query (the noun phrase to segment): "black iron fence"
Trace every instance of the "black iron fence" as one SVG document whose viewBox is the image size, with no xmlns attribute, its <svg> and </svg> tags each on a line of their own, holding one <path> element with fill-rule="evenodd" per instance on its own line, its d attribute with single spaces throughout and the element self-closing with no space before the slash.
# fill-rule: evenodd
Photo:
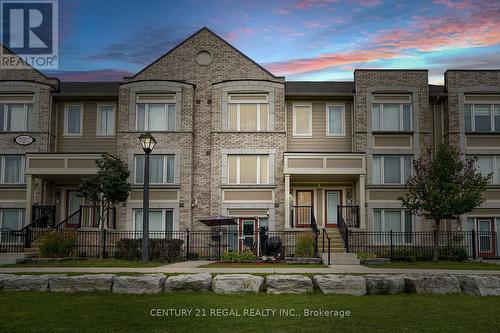
<svg viewBox="0 0 500 333">
<path fill-rule="evenodd" d="M 431 260 L 433 256 L 434 242 L 434 238 L 435 232 L 368 232 L 352 231 L 347 233 L 345 241 L 347 252 L 358 253 L 362 252 L 375 254 L 378 257 L 382 257 L 389 258 L 396 261 L 414 261 Z M 483 259 L 496 259 L 500 258 L 500 241 L 498 232 L 481 232 L 473 231 L 438 231 L 439 249 L 438 251 L 440 260 L 461 260 L 482 258 Z"/>
<path fill-rule="evenodd" d="M 0 253 L 24 252 L 25 245 L 25 234 L 16 230 L 0 229 Z"/>
</svg>

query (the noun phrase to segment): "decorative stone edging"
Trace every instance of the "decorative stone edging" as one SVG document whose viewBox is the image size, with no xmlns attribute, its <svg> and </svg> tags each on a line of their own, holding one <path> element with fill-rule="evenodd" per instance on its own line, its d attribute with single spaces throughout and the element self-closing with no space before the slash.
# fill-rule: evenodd
<svg viewBox="0 0 500 333">
<path fill-rule="evenodd" d="M 130 276 L 109 274 L 93 274 L 69 276 L 64 274 L 30 275 L 0 274 L 0 289 L 11 291 L 87 292 L 96 291 L 110 291 L 116 293 L 132 293 L 136 294 L 169 292 L 205 292 L 211 289 L 216 293 L 227 294 L 256 293 L 265 291 L 269 294 L 311 293 L 316 287 L 322 294 L 343 294 L 359 296 L 367 294 L 396 294 L 400 293 L 435 294 L 464 294 L 480 296 L 500 296 L 500 275 L 489 275 L 459 274 L 455 275 L 439 274 L 389 274 L 349 275 L 331 274 L 315 275 L 312 279 L 305 275 L 286 274 L 268 275 L 265 279 L 261 276 L 246 274 L 219 274 L 214 278 L 208 273 L 174 275 L 167 278 L 165 274 L 156 273 Z"/>
</svg>

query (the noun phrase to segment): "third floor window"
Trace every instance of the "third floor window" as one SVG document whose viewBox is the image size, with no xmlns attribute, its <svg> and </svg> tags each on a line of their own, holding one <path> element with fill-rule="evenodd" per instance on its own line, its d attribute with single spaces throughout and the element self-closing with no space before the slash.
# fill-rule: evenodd
<svg viewBox="0 0 500 333">
<path fill-rule="evenodd" d="M 136 107 L 136 130 L 141 131 L 176 131 L 176 104 L 174 99 L 174 95 L 153 95 L 138 95 Z"/>
<path fill-rule="evenodd" d="M 465 128 L 465 132 L 495 132 L 500 133 L 500 103 L 496 104 L 464 104 L 464 112 L 465 120 L 464 118 Z"/>
<path fill-rule="evenodd" d="M 229 97 L 228 107 L 229 131 L 269 131 L 269 102 L 267 94 L 230 94 Z"/>
</svg>

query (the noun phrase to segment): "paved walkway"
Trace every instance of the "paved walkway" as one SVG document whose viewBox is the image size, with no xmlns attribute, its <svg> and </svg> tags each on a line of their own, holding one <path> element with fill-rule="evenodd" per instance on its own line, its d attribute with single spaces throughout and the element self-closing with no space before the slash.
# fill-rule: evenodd
<svg viewBox="0 0 500 333">
<path fill-rule="evenodd" d="M 375 274 L 424 273 L 432 273 L 436 274 L 440 273 L 455 274 L 491 274 L 500 275 L 500 270 L 456 270 L 434 269 L 401 269 L 371 268 L 360 265 L 333 265 L 323 268 L 313 268 L 301 267 L 289 268 L 279 267 L 275 268 L 271 267 L 251 268 L 204 268 L 198 267 L 211 263 L 211 261 L 189 261 L 155 267 L 141 268 L 109 267 L 25 267 L 0 268 L 0 273 L 21 273 L 25 272 L 50 273 L 146 273 L 154 273 L 158 272 L 165 273 L 199 273 L 203 272 L 216 273 L 303 273 L 316 273 L 325 274 L 329 273 L 338 274 Z"/>
</svg>

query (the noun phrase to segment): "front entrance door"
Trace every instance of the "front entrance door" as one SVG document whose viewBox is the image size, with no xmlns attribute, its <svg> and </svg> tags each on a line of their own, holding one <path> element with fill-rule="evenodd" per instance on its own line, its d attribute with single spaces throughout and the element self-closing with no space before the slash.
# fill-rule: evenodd
<svg viewBox="0 0 500 333">
<path fill-rule="evenodd" d="M 257 235 L 258 226 L 257 219 L 253 218 L 240 218 L 240 251 L 247 250 L 254 251 L 254 245 L 258 238 Z M 256 245 L 255 249 L 259 248 Z"/>
<path fill-rule="evenodd" d="M 495 240 L 493 236 L 494 226 L 494 219 L 490 218 L 477 218 L 478 230 L 478 244 L 479 250 L 478 252 L 479 256 L 490 256 L 494 254 Z"/>
<path fill-rule="evenodd" d="M 333 191 L 329 190 L 325 192 L 326 203 L 325 206 L 325 227 L 336 227 L 338 220 L 338 207 L 341 203 L 341 191 Z"/>
<path fill-rule="evenodd" d="M 83 198 L 79 195 L 81 195 L 80 192 L 73 190 L 67 190 L 66 192 L 65 215 L 65 219 L 67 218 L 80 209 L 80 206 L 83 205 Z M 74 225 L 78 224 L 80 222 L 80 218 L 81 217 L 77 216 L 75 218 L 70 221 L 67 222 L 67 224 Z"/>
<path fill-rule="evenodd" d="M 313 207 L 314 199 L 314 190 L 297 190 L 296 193 L 295 219 L 295 227 L 311 227 L 311 215 Z"/>
</svg>

